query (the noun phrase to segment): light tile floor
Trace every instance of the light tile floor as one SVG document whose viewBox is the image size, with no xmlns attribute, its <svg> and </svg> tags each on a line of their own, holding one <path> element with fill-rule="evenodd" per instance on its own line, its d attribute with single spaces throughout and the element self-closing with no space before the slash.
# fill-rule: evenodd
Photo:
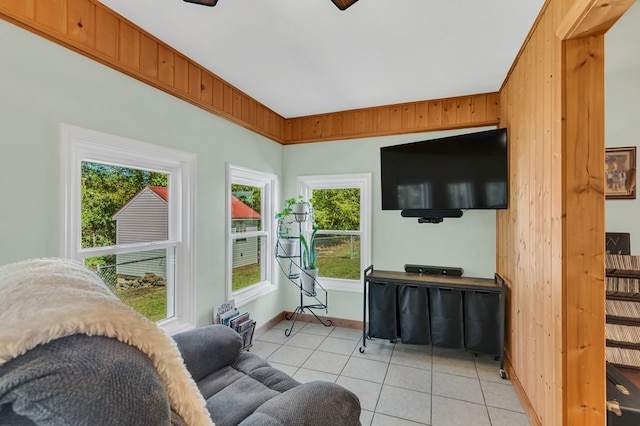
<svg viewBox="0 0 640 426">
<path fill-rule="evenodd" d="M 362 342 L 362 330 L 336 327 L 297 321 L 289 338 L 283 332 L 290 327 L 290 321 L 283 321 L 254 340 L 251 351 L 301 382 L 320 380 L 335 382 L 349 389 L 359 397 L 362 408 L 361 421 L 363 426 L 410 425 L 455 426 L 511 426 L 530 425 L 527 418 L 509 380 L 500 379 L 499 363 L 484 355 L 474 356 L 469 352 L 422 345 L 410 345 L 378 339 L 368 339 L 364 353 L 360 353 Z"/>
</svg>

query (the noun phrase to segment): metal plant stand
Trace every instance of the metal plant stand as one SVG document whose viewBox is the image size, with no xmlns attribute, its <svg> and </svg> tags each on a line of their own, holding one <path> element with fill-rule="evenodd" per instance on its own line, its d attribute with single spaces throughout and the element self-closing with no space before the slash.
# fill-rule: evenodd
<svg viewBox="0 0 640 426">
<path fill-rule="evenodd" d="M 297 320 L 298 315 L 307 311 L 313 315 L 321 324 L 327 327 L 332 325 L 332 320 L 322 320 L 313 310 L 324 309 L 327 314 L 328 293 L 314 277 L 313 282 L 312 291 L 309 291 L 303 287 L 302 282 L 303 274 L 307 274 L 302 267 L 302 244 L 299 237 L 285 239 L 279 238 L 276 245 L 275 255 L 281 270 L 285 273 L 290 282 L 299 288 L 300 296 L 300 303 L 291 314 L 285 314 L 285 319 L 289 320 L 293 319 L 291 326 L 284 332 L 287 337 L 291 334 Z M 296 240 L 298 252 L 291 251 L 287 252 L 284 245 L 284 240 Z M 300 234 L 302 231 L 302 221 L 297 220 Z M 313 299 L 310 303 L 305 304 L 305 297 Z M 323 301 L 321 300 L 322 296 L 318 293 L 324 293 Z"/>
</svg>

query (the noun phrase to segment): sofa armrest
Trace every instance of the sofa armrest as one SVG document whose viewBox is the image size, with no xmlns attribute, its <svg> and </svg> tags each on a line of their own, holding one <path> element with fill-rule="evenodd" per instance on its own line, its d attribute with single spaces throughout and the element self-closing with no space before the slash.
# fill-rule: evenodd
<svg viewBox="0 0 640 426">
<path fill-rule="evenodd" d="M 250 416 L 242 422 L 240 426 L 255 426 L 269 424 L 320 426 L 326 425 L 339 426 L 359 426 L 361 409 L 360 402 L 357 396 L 345 388 L 335 383 L 320 381 L 314 381 L 299 385 L 271 399 L 263 404 Z"/>
<path fill-rule="evenodd" d="M 198 382 L 208 375 L 222 368 L 233 364 L 241 352 L 242 348 L 242 341 L 240 336 L 234 330 L 229 327 L 221 325 L 210 325 L 180 333 L 173 336 L 187 368 L 196 382 Z"/>
</svg>

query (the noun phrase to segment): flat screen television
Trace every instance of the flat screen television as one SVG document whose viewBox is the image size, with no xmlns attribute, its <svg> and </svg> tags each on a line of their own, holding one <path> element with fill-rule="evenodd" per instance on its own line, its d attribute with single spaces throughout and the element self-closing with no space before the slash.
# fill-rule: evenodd
<svg viewBox="0 0 640 426">
<path fill-rule="evenodd" d="M 467 209 L 506 209 L 508 205 L 508 175 L 507 132 L 505 128 L 385 147 L 381 149 L 382 210 L 404 210 L 403 216 L 428 216 L 429 211 L 440 211 L 435 216 L 458 217 L 463 213 L 454 213 Z"/>
</svg>

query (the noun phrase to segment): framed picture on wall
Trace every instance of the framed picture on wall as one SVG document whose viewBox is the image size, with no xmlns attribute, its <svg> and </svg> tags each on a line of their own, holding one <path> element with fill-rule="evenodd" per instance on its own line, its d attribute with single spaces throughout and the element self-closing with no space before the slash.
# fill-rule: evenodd
<svg viewBox="0 0 640 426">
<path fill-rule="evenodd" d="M 626 147 L 606 148 L 605 159 L 605 179 L 606 177 L 605 191 L 606 199 L 636 199 L 636 182 L 635 177 L 636 165 L 636 146 L 631 147 Z"/>
<path fill-rule="evenodd" d="M 605 232 L 606 253 L 609 254 L 630 255 L 630 233 L 615 233 Z"/>
</svg>

